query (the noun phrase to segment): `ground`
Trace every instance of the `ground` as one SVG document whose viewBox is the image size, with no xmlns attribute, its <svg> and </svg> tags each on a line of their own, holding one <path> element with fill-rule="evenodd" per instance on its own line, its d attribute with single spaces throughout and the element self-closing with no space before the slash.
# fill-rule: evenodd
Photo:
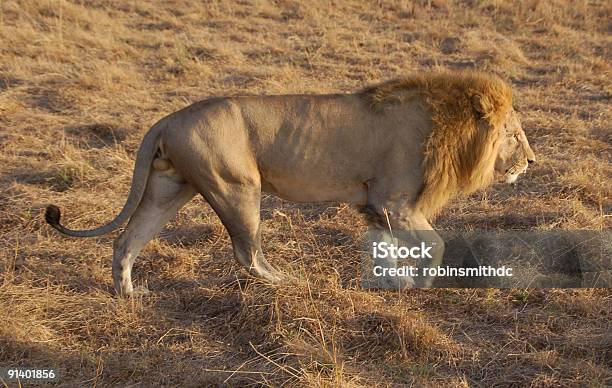
<svg viewBox="0 0 612 388">
<path fill-rule="evenodd" d="M 94 227 L 111 219 L 121 207 L 129 189 L 135 151 L 145 131 L 158 119 L 197 100 L 221 95 L 346 92 L 406 73 L 433 68 L 477 68 L 495 72 L 513 83 L 523 124 L 539 159 L 515 187 L 498 184 L 468 197 L 454 200 L 433 223 L 437 229 L 600 229 L 610 228 L 612 160 L 610 49 L 612 3 L 605 1 L 450 1 L 207 1 L 0 1 L 0 354 L 0 366 L 59 367 L 59 386 L 381 386 L 612 386 L 612 294 L 609 289 L 553 290 L 444 289 L 398 292 L 359 289 L 360 247 L 366 224 L 354 210 L 343 204 L 297 205 L 266 196 L 263 204 L 264 248 L 271 263 L 300 279 L 292 288 L 274 287 L 249 280 L 233 259 L 228 235 L 208 205 L 202 199 L 193 200 L 142 253 L 135 266 L 134 281 L 149 288 L 150 294 L 127 301 L 113 295 L 110 269 L 113 235 L 92 239 L 66 239 L 49 228 L 42 219 L 43 207 L 52 202 L 64 209 L 65 221 L 72 228 Z"/>
</svg>

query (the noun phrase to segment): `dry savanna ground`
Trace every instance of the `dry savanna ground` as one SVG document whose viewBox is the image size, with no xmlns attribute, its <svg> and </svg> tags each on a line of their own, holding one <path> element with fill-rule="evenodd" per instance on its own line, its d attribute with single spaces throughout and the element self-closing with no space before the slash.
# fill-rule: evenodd
<svg viewBox="0 0 612 388">
<path fill-rule="evenodd" d="M 41 220 L 45 204 L 55 203 L 65 210 L 65 222 L 72 228 L 93 227 L 111 219 L 121 207 L 128 191 L 135 151 L 145 130 L 164 115 L 211 95 L 353 91 L 365 85 L 413 71 L 434 68 L 478 68 L 496 72 L 514 84 L 523 123 L 540 160 L 514 187 L 499 185 L 452 202 L 434 223 L 441 229 L 601 229 L 610 227 L 611 161 L 611 2 L 568 0 L 511 2 L 491 0 L 376 1 L 184 1 L 2 0 L 0 12 L 0 366 L 59 367 L 59 386 L 410 386 L 612 386 L 612 295 L 608 289 L 554 290 L 442 289 L 403 292 L 366 292 L 359 288 L 359 252 L 365 223 L 352 208 L 341 204 L 296 205 L 267 196 L 263 202 L 264 248 L 271 263 L 300 279 L 291 288 L 271 287 L 246 278 L 233 259 L 228 235 L 208 205 L 202 199 L 193 200 L 145 249 L 135 264 L 135 284 L 148 286 L 150 294 L 129 301 L 113 297 L 110 262 L 113 235 L 87 240 L 60 237 Z"/>
</svg>

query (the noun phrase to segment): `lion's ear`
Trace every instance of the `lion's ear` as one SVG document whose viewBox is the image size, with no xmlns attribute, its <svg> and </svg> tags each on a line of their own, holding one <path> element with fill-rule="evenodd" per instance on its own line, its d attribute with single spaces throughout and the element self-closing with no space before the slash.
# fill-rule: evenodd
<svg viewBox="0 0 612 388">
<path fill-rule="evenodd" d="M 485 120 L 489 121 L 498 114 L 500 107 L 495 103 L 494 98 L 486 94 L 474 93 L 471 97 L 471 101 L 472 107 L 475 113 L 478 120 Z"/>
</svg>

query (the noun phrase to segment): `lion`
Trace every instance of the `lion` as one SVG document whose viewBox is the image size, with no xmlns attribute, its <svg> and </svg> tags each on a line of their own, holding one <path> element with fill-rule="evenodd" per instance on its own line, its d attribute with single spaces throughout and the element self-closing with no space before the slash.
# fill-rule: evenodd
<svg viewBox="0 0 612 388">
<path fill-rule="evenodd" d="M 124 207 L 114 219 L 104 226 L 84 231 L 71 230 L 60 224 L 60 208 L 50 204 L 45 211 L 45 221 L 64 235 L 79 237 L 100 236 L 128 224 L 114 242 L 112 270 L 115 289 L 120 296 L 134 293 L 130 272 L 140 251 L 183 206 L 199 192 L 219 217 L 231 238 L 235 259 L 253 276 L 274 284 L 282 283 L 288 277 L 268 263 L 261 249 L 260 202 L 263 191 L 293 202 L 340 202 L 352 204 L 362 211 L 373 228 L 407 231 L 418 237 L 423 231 L 432 232 L 437 246 L 433 263 L 441 263 L 444 243 L 428 223 L 453 195 L 472 192 L 490 184 L 495 174 L 503 175 L 510 184 L 536 159 L 513 107 L 512 88 L 497 76 L 475 71 L 452 72 L 446 71 L 413 75 L 372 86 L 350 94 L 244 96 L 212 98 L 195 103 L 160 120 L 145 135 L 137 153 L 131 187 Z"/>
</svg>

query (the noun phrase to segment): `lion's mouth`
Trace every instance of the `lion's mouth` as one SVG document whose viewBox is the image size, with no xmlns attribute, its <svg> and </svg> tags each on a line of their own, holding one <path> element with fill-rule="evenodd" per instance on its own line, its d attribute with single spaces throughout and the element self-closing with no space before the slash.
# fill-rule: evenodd
<svg viewBox="0 0 612 388">
<path fill-rule="evenodd" d="M 526 162 L 518 171 L 515 165 L 513 168 L 507 170 L 504 176 L 505 182 L 508 184 L 514 184 L 517 180 L 519 175 L 520 175 L 526 172 L 526 171 L 528 167 Z"/>
</svg>

